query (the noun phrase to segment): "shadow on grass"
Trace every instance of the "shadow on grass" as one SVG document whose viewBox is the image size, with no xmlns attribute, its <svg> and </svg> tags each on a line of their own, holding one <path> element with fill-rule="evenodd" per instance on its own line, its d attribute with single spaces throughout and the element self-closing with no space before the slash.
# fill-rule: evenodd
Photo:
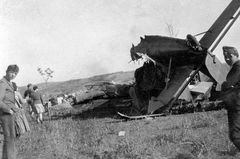
<svg viewBox="0 0 240 159">
<path fill-rule="evenodd" d="M 232 156 L 233 157 L 239 155 L 239 151 L 237 150 L 231 150 L 229 151 L 219 151 L 216 153 L 220 156 Z"/>
<path fill-rule="evenodd" d="M 189 154 L 179 154 L 173 158 L 170 159 L 194 159 L 196 158 Z"/>
</svg>

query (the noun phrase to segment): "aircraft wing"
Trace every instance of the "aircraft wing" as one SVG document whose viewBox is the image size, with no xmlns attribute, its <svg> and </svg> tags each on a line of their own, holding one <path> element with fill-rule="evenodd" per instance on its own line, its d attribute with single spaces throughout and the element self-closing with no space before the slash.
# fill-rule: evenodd
<svg viewBox="0 0 240 159">
<path fill-rule="evenodd" d="M 199 42 L 200 42 L 201 46 L 202 46 L 206 48 L 210 48 L 211 46 L 215 41 L 220 34 L 228 23 L 232 20 L 234 20 L 234 14 L 236 13 L 240 6 L 240 1 L 238 0 L 232 0 L 232 1 L 222 13 L 214 23 L 209 29 L 206 33 L 201 39 Z"/>
</svg>

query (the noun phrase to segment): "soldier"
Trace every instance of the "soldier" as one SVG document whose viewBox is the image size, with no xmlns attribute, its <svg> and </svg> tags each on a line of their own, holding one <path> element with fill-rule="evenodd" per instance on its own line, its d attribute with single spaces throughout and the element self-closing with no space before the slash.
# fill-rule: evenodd
<svg viewBox="0 0 240 159">
<path fill-rule="evenodd" d="M 226 62 L 231 68 L 228 74 L 227 73 L 226 81 L 222 83 L 222 91 L 226 94 L 225 98 L 225 102 L 227 111 L 228 118 L 229 132 L 229 137 L 230 139 L 237 148 L 239 151 L 240 149 L 240 60 L 238 59 L 239 55 L 237 49 L 233 47 L 225 46 L 223 47 L 223 51 L 224 57 Z"/>
<path fill-rule="evenodd" d="M 5 159 L 16 159 L 17 154 L 16 143 L 17 136 L 16 132 L 15 125 L 16 114 L 18 113 L 18 109 L 15 105 L 15 98 L 14 89 L 11 80 L 13 80 L 17 75 L 19 71 L 19 67 L 16 65 L 9 65 L 6 71 L 6 75 L 0 80 L 0 115 L 1 125 L 3 130 L 4 140 L 2 152 L 2 158 Z"/>
</svg>

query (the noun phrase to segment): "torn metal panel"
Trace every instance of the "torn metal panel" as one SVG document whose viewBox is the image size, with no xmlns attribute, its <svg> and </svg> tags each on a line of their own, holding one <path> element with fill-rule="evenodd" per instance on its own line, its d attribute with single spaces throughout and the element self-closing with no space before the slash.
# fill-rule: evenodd
<svg viewBox="0 0 240 159">
<path fill-rule="evenodd" d="M 170 58 L 172 57 L 172 64 L 173 68 L 190 65 L 194 66 L 199 64 L 205 59 L 207 52 L 207 50 L 196 50 L 188 45 L 188 41 L 184 39 L 180 39 L 176 38 L 161 36 L 145 36 L 145 38 L 141 38 L 141 39 L 140 43 L 136 46 L 133 45 L 130 51 L 131 51 L 131 56 L 132 60 L 137 60 L 141 58 L 138 53 L 144 54 L 151 58 L 153 60 L 158 64 L 163 67 L 168 67 L 169 65 Z"/>
</svg>

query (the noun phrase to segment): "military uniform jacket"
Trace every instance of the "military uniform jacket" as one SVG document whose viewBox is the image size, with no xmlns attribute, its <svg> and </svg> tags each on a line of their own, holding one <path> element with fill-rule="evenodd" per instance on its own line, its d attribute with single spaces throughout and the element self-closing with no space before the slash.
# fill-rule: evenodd
<svg viewBox="0 0 240 159">
<path fill-rule="evenodd" d="M 14 112 L 18 112 L 18 110 L 15 105 L 15 96 L 14 89 L 11 83 L 4 77 L 0 80 L 0 114 L 3 113 L 9 113 L 11 108 Z"/>
<path fill-rule="evenodd" d="M 226 108 L 228 111 L 228 118 L 229 132 L 229 136 L 231 140 L 238 139 L 240 139 L 240 59 L 233 64 L 233 65 L 226 78 L 226 80 L 222 85 L 222 89 L 226 94 Z"/>
<path fill-rule="evenodd" d="M 240 60 L 237 60 L 233 65 L 226 78 L 226 80 L 222 85 L 222 90 L 226 95 L 225 94 L 226 109 L 230 111 L 235 111 L 239 110 L 240 112 Z"/>
<path fill-rule="evenodd" d="M 240 86 L 240 60 L 237 60 L 233 65 L 231 69 L 227 75 L 226 80 L 222 85 L 222 89 L 223 91 L 227 89 L 231 88 L 231 86 L 236 87 L 236 86 Z"/>
</svg>

